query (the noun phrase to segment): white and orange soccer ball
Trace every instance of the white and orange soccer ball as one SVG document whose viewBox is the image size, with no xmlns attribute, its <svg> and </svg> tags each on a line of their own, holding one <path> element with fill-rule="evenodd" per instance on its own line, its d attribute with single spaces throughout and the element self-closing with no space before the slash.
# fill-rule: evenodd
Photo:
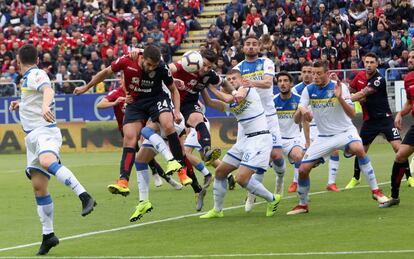
<svg viewBox="0 0 414 259">
<path fill-rule="evenodd" d="M 184 53 L 181 59 L 181 63 L 185 71 L 192 73 L 196 73 L 197 72 L 202 68 L 203 64 L 203 59 L 200 53 L 196 51 L 189 51 L 185 53 Z"/>
</svg>

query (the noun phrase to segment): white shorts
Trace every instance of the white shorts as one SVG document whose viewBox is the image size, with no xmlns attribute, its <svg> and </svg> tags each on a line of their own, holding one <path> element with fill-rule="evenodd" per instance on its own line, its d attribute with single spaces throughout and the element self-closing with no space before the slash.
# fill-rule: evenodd
<svg viewBox="0 0 414 259">
<path fill-rule="evenodd" d="M 259 173 L 262 173 L 266 171 L 269 165 L 270 156 L 272 148 L 271 141 L 272 139 L 271 134 L 262 134 L 252 137 L 247 137 L 245 136 L 235 143 L 228 151 L 224 157 L 223 161 L 235 167 L 239 167 L 241 165 L 248 167 L 254 170 Z"/>
<path fill-rule="evenodd" d="M 294 147 L 299 147 L 303 150 L 305 150 L 305 141 L 306 143 L 304 136 L 300 136 L 302 137 L 290 138 L 282 138 L 282 147 L 283 153 L 288 159 L 291 164 L 293 164 L 295 163 L 289 156 L 290 153 Z"/>
<path fill-rule="evenodd" d="M 266 116 L 267 123 L 268 125 L 268 129 L 270 132 L 272 136 L 272 149 L 275 148 L 282 148 L 282 142 L 279 124 L 278 121 L 276 113 L 274 116 Z M 238 124 L 237 141 L 244 136 L 243 128 L 239 125 Z"/>
<path fill-rule="evenodd" d="M 30 171 L 36 171 L 41 173 L 50 178 L 50 174 L 40 165 L 39 155 L 43 153 L 52 153 L 56 155 L 57 159 L 61 158 L 60 157 L 60 148 L 62 144 L 62 137 L 61 132 L 59 128 L 55 126 L 51 127 L 40 127 L 30 132 L 25 138 L 26 149 L 27 155 L 27 161 L 26 174 L 29 179 L 31 178 Z"/>
<path fill-rule="evenodd" d="M 310 128 L 310 135 L 309 133 L 310 137 L 309 135 L 310 139 L 310 142 L 312 142 L 318 137 L 319 133 L 318 129 L 316 125 L 312 125 L 308 128 Z"/>
<path fill-rule="evenodd" d="M 358 133 L 356 128 L 352 128 L 342 133 L 330 136 L 319 136 L 312 142 L 310 146 L 307 150 L 302 160 L 302 163 L 307 163 L 322 159 L 322 162 L 328 159 L 331 153 L 336 150 L 343 150 L 345 158 L 353 156 L 347 152 L 348 147 L 350 143 L 357 141 L 363 142 L 362 141 Z"/>
<path fill-rule="evenodd" d="M 185 140 L 184 145 L 186 147 L 193 148 L 199 151 L 202 149 L 201 145 L 199 144 L 196 130 L 194 128 L 190 128 L 190 132 L 187 136 Z M 205 121 L 208 130 L 210 131 L 210 124 L 208 120 L 206 123 Z"/>
<path fill-rule="evenodd" d="M 268 125 L 269 130 L 272 135 L 272 141 L 273 145 L 272 148 L 282 148 L 282 142 L 279 124 L 278 121 L 277 115 L 276 114 L 272 116 L 270 116 L 266 115 L 266 117 Z"/>
</svg>

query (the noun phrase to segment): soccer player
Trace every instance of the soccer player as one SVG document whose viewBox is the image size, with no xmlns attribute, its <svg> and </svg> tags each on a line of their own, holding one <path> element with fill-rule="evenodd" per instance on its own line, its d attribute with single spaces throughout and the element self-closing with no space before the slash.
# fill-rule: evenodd
<svg viewBox="0 0 414 259">
<path fill-rule="evenodd" d="M 26 175 L 31 180 L 37 204 L 37 210 L 42 226 L 43 239 L 37 255 L 44 255 L 48 253 L 51 248 L 59 244 L 59 239 L 54 235 L 53 220 L 53 209 L 54 205 L 48 189 L 48 183 L 51 175 L 56 176 L 59 182 L 70 188 L 80 198 L 82 205 L 82 210 L 81 215 L 85 216 L 92 212 L 96 204 L 95 200 L 90 196 L 75 176 L 68 168 L 61 164 L 59 151 L 62 144 L 62 137 L 60 129 L 57 126 L 54 111 L 55 107 L 54 94 L 49 77 L 45 72 L 37 67 L 38 59 L 38 53 L 35 47 L 31 45 L 23 45 L 18 52 L 17 61 L 23 75 L 21 86 L 21 101 L 12 101 L 10 105 L 10 111 L 19 110 L 20 119 L 23 129 L 27 135 L 25 140 L 27 155 L 27 160 Z"/>
<path fill-rule="evenodd" d="M 89 89 L 114 73 L 122 70 L 124 74 L 127 93 L 125 115 L 123 129 L 124 136 L 123 143 L 123 151 L 120 168 L 120 177 L 116 184 L 109 185 L 108 189 L 111 193 L 125 195 L 129 195 L 130 191 L 128 187 L 129 176 L 134 162 L 136 151 L 136 144 L 141 130 L 145 125 L 145 121 L 150 118 L 154 121 L 158 121 L 165 132 L 166 132 L 168 141 L 175 160 L 168 161 L 166 174 L 171 174 L 177 170 L 181 182 L 185 185 L 190 183 L 191 179 L 186 175 L 186 171 L 184 158 L 178 135 L 175 131 L 174 124 L 174 119 L 177 123 L 181 120 L 180 113 L 176 110 L 180 107 L 178 91 L 174 85 L 171 73 L 165 63 L 161 61 L 161 56 L 159 48 L 149 44 L 143 51 L 137 60 L 133 60 L 129 55 L 125 55 L 119 58 L 105 69 L 96 74 L 86 86 L 78 87 L 74 90 L 75 95 L 84 93 Z M 173 117 L 171 109 L 171 101 L 167 93 L 163 88 L 163 83 L 171 92 L 172 100 L 175 108 Z"/>
<path fill-rule="evenodd" d="M 192 154 L 195 149 L 199 151 L 202 157 L 202 148 L 198 141 L 197 135 L 197 131 L 193 128 L 189 128 L 187 136 L 184 143 L 184 147 L 186 155 L 190 161 L 192 165 L 194 165 L 196 169 L 204 175 L 204 188 L 208 187 L 212 179 L 212 175 L 204 164 L 199 158 Z M 228 181 L 228 186 L 229 190 L 233 190 L 235 187 L 235 182 L 233 174 L 229 174 L 227 179 Z M 198 103 L 201 108 L 207 128 L 210 132 L 210 124 L 208 120 L 205 116 L 205 106 L 200 102 Z M 215 169 L 219 165 L 220 161 L 219 159 L 215 159 L 211 164 Z"/>
<path fill-rule="evenodd" d="M 391 110 L 389 106 L 385 78 L 381 75 L 377 69 L 378 65 L 378 56 L 372 52 L 365 55 L 364 63 L 365 71 L 360 71 L 350 83 L 351 91 L 357 92 L 352 97 L 352 101 L 360 101 L 363 111 L 363 122 L 360 133 L 366 153 L 368 150 L 370 145 L 379 134 L 383 134 L 396 153 L 401 143 L 401 139 L 399 131 L 395 126 Z M 344 189 L 351 189 L 360 183 L 360 168 L 357 159 L 355 159 L 354 168 L 354 176 Z M 409 171 L 405 171 L 408 185 L 414 187 L 414 179 Z"/>
<path fill-rule="evenodd" d="M 331 81 L 329 78 L 327 64 L 321 60 L 314 63 L 312 71 L 313 75 L 313 83 L 307 86 L 302 93 L 299 106 L 294 116 L 295 122 L 298 123 L 303 120 L 311 121 L 313 116 L 320 133 L 307 150 L 303 158 L 299 169 L 298 192 L 300 200 L 298 205 L 286 214 L 291 215 L 309 212 L 308 203 L 308 195 L 310 188 L 310 180 L 309 176 L 311 169 L 319 163 L 334 150 L 343 149 L 346 157 L 356 155 L 361 168 L 365 175 L 371 188 L 373 198 L 377 200 L 380 204 L 389 200 L 381 191 L 378 187 L 374 171 L 370 161 L 365 152 L 359 135 L 351 120 L 355 115 L 355 111 L 353 106 L 348 88 L 339 82 L 335 73 L 331 75 L 337 82 Z M 310 104 L 312 112 L 307 109 Z"/>
<path fill-rule="evenodd" d="M 252 176 L 255 174 L 263 174 L 267 169 L 272 148 L 272 137 L 268 128 L 265 112 L 261 103 L 260 97 L 255 88 L 251 87 L 246 88 L 242 86 L 242 77 L 239 70 L 232 70 L 226 75 L 226 80 L 234 86 L 238 91 L 234 93 L 234 101 L 229 104 L 220 103 L 222 107 L 220 110 L 226 109 L 231 111 L 239 122 L 239 126 L 243 128 L 243 135 L 238 137 L 237 141 L 224 157 L 220 165 L 216 168 L 214 186 L 214 208 L 209 211 L 200 217 L 205 219 L 210 218 L 218 218 L 223 217 L 223 205 L 224 199 L 227 189 L 227 182 L 226 178 L 228 174 L 237 169 L 236 181 L 241 186 L 253 194 L 263 198 L 268 202 L 266 216 L 273 216 L 282 197 L 278 194 L 274 195 L 266 189 L 262 183 Z"/>
<path fill-rule="evenodd" d="M 336 176 L 338 171 L 339 165 L 339 155 L 338 151 L 334 151 L 330 156 L 328 164 L 328 183 L 326 187 L 327 190 L 335 192 L 339 192 L 336 183 Z M 311 84 L 313 79 L 312 74 L 312 66 L 309 62 L 305 62 L 301 69 L 301 74 L 302 82 L 296 85 L 291 91 L 297 94 L 301 95 L 304 89 L 307 85 Z M 316 138 L 319 133 L 316 126 L 316 125 L 313 119 L 310 123 L 303 121 L 302 124 L 305 136 L 306 142 L 306 147 L 309 147 L 310 143 Z M 296 192 L 297 188 L 297 178 L 293 180 L 293 181 L 288 188 L 288 192 Z M 295 177 L 298 170 L 297 166 L 295 163 Z"/>
<path fill-rule="evenodd" d="M 100 100 L 96 106 L 99 109 L 103 109 L 111 107 L 113 108 L 116 120 L 117 120 L 118 128 L 120 132 L 122 137 L 124 136 L 123 131 L 123 123 L 126 104 L 125 102 L 126 96 L 125 88 L 124 88 L 123 83 L 121 86 L 113 90 Z M 155 186 L 158 187 L 162 185 L 161 177 L 166 181 L 173 187 L 178 190 L 182 189 L 182 185 L 176 181 L 168 175 L 166 175 L 164 171 L 160 165 L 159 165 L 155 159 L 152 160 L 147 163 L 150 167 L 154 178 Z M 123 82 L 123 76 L 122 79 Z"/>
<path fill-rule="evenodd" d="M 180 111 L 183 115 L 186 125 L 187 126 L 195 129 L 197 133 L 199 143 L 202 148 L 202 158 L 208 165 L 221 156 L 221 150 L 217 148 L 211 148 L 211 138 L 209 130 L 207 126 L 203 112 L 198 102 L 201 91 L 206 88 L 211 89 L 222 85 L 223 83 L 219 75 L 212 69 L 217 59 L 217 55 L 211 50 L 202 50 L 200 53 L 203 58 L 203 65 L 196 74 L 185 71 L 181 63 L 181 62 L 170 63 L 169 67 L 173 74 L 174 79 L 181 80 L 182 83 L 177 86 L 180 96 Z M 228 83 L 224 83 L 224 87 L 228 87 Z"/>
<path fill-rule="evenodd" d="M 412 125 L 406 134 L 401 144 L 398 149 L 395 160 L 393 165 L 391 179 L 391 199 L 380 206 L 381 208 L 385 208 L 400 204 L 399 193 L 399 189 L 402 177 L 408 173 L 406 172 L 411 170 L 408 164 L 408 159 L 410 155 L 414 152 L 414 125 Z M 404 79 L 404 83 L 407 99 L 401 111 L 397 113 L 395 120 L 395 127 L 401 130 L 402 126 L 402 117 L 406 115 L 411 112 L 411 115 L 414 116 L 414 51 L 410 51 L 408 59 L 408 68 L 409 72 L 405 75 Z"/>
<path fill-rule="evenodd" d="M 304 154 L 305 144 L 305 137 L 301 131 L 301 127 L 294 122 L 293 116 L 297 108 L 300 101 L 300 96 L 292 92 L 293 82 L 293 77 L 286 71 L 280 71 L 276 77 L 280 93 L 274 97 L 274 104 L 277 110 L 278 120 L 281 132 L 282 144 L 283 153 L 288 159 L 291 164 L 294 164 L 295 171 L 294 172 L 294 182 L 297 183 L 299 166 Z"/>
<path fill-rule="evenodd" d="M 160 137 L 153 128 L 159 129 L 159 125 L 154 125 L 152 121 L 150 125 L 142 129 L 142 135 L 146 137 L 139 151 L 138 151 L 135 163 L 137 170 L 137 174 L 139 194 L 139 203 L 136 207 L 136 210 L 130 218 L 131 223 L 138 220 L 146 213 L 152 209 L 152 205 L 149 199 L 149 187 L 148 166 L 148 162 L 152 160 L 158 152 L 163 154 L 165 156 L 169 156 L 166 153 L 168 147 L 166 143 L 167 140 L 162 129 L 161 128 Z M 195 175 L 192 167 L 188 159 L 186 159 L 188 176 L 192 179 L 191 185 L 196 196 L 196 210 L 199 211 L 202 209 L 206 192 L 206 188 L 202 188 L 199 184 Z M 183 120 L 180 124 L 175 124 L 176 132 L 180 135 L 180 139 L 183 144 L 184 140 L 185 128 Z M 158 136 L 161 140 L 158 141 Z"/>
<path fill-rule="evenodd" d="M 281 194 L 283 189 L 283 179 L 285 171 L 285 165 L 283 157 L 279 125 L 275 107 L 273 100 L 273 79 L 275 75 L 274 62 L 267 58 L 259 58 L 260 46 L 258 38 L 255 36 L 248 36 L 244 42 L 243 50 L 245 55 L 245 59 L 233 68 L 239 70 L 243 78 L 243 85 L 251 86 L 255 88 L 260 97 L 261 102 L 264 109 L 269 131 L 271 131 L 273 147 L 271 155 L 272 166 L 276 174 L 276 194 Z M 252 210 L 255 198 L 253 194 L 248 194 L 245 205 L 245 210 L 248 211 Z M 238 137 L 243 137 L 243 127 L 238 126 Z M 260 182 L 263 179 L 257 178 Z"/>
</svg>

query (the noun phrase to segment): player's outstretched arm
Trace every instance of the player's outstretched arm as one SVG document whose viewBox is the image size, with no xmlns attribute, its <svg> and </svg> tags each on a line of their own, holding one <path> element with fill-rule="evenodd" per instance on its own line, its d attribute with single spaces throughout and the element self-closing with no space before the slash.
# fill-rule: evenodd
<svg viewBox="0 0 414 259">
<path fill-rule="evenodd" d="M 307 149 L 310 145 L 310 123 L 307 121 L 302 121 L 302 126 L 304 133 L 306 143 L 305 146 Z"/>
<path fill-rule="evenodd" d="M 410 112 L 412 108 L 411 101 L 409 100 L 407 100 L 404 105 L 401 111 L 397 113 L 395 119 L 394 123 L 396 128 L 400 130 L 402 129 L 402 118 Z"/>
<path fill-rule="evenodd" d="M 208 93 L 207 89 L 203 89 L 201 93 L 203 99 L 206 106 L 208 106 L 212 108 L 220 111 L 223 112 L 226 110 L 226 106 L 224 102 L 221 101 L 216 99 L 212 99 Z"/>
<path fill-rule="evenodd" d="M 273 85 L 273 78 L 275 78 L 271 75 L 264 75 L 263 79 L 261 80 L 253 80 L 245 78 L 243 78 L 243 85 L 259 88 L 266 89 L 271 88 Z"/>
<path fill-rule="evenodd" d="M 339 103 L 342 107 L 347 116 L 351 118 L 351 119 L 355 117 L 356 113 L 354 107 L 347 102 L 344 98 L 344 97 L 349 99 L 348 100 L 352 102 L 350 96 L 349 92 L 348 91 L 346 96 L 343 96 L 342 92 L 344 89 L 348 89 L 345 87 L 343 88 L 341 83 L 338 80 L 337 83 L 335 86 L 334 94 L 335 94 Z"/>
<path fill-rule="evenodd" d="M 226 103 L 232 103 L 234 101 L 234 97 L 231 95 L 218 90 L 213 85 L 209 85 L 208 87 L 209 89 L 217 98 L 218 99 Z M 223 91 L 224 89 L 227 93 L 227 90 L 223 88 Z M 233 90 L 233 92 L 235 91 L 237 90 Z M 231 91 L 230 93 L 232 93 Z"/>
<path fill-rule="evenodd" d="M 113 102 L 110 101 L 105 97 L 101 99 L 96 106 L 99 109 L 103 109 L 115 106 L 120 103 L 123 102 L 125 102 L 126 98 L 127 97 L 119 97 Z"/>
<path fill-rule="evenodd" d="M 111 75 L 113 74 L 113 72 L 111 66 L 108 66 L 108 67 L 103 70 L 102 70 L 96 74 L 88 84 L 84 86 L 78 87 L 75 88 L 73 93 L 76 95 L 78 95 L 82 94 L 86 92 L 91 88 L 97 84 L 104 81 L 107 78 Z"/>
<path fill-rule="evenodd" d="M 50 108 L 51 104 L 53 101 L 55 93 L 53 89 L 49 86 L 46 86 L 42 88 L 43 93 L 42 112 L 43 117 L 46 121 L 50 122 L 54 122 L 55 120 L 55 116 L 53 112 L 52 112 Z"/>
</svg>

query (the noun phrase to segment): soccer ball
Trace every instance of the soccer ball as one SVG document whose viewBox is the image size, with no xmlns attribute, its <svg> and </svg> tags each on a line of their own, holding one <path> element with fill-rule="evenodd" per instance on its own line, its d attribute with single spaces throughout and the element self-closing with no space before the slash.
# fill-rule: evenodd
<svg viewBox="0 0 414 259">
<path fill-rule="evenodd" d="M 203 59 L 200 53 L 196 51 L 188 51 L 183 55 L 181 59 L 181 63 L 183 67 L 186 72 L 195 73 L 199 71 L 202 68 L 203 64 Z"/>
</svg>

